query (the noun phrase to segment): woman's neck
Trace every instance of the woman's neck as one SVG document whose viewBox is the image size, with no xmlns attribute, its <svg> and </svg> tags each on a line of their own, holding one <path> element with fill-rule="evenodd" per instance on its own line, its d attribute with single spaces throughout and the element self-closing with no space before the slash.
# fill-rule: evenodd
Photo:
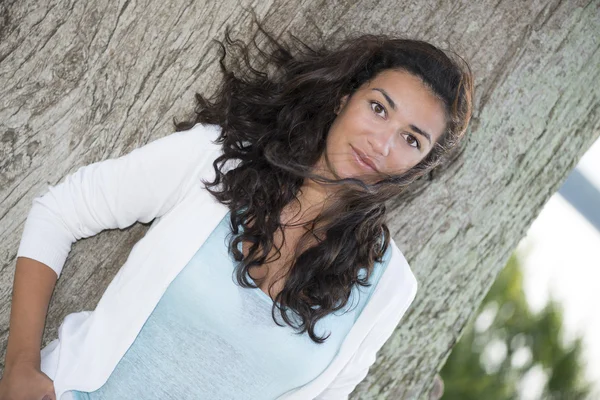
<svg viewBox="0 0 600 400">
<path fill-rule="evenodd" d="M 282 224 L 299 225 L 303 225 L 315 219 L 322 211 L 331 195 L 324 186 L 317 183 L 312 180 L 307 179 L 305 184 L 301 187 L 297 196 L 298 201 L 293 201 L 286 206 L 282 211 L 281 220 Z"/>
</svg>

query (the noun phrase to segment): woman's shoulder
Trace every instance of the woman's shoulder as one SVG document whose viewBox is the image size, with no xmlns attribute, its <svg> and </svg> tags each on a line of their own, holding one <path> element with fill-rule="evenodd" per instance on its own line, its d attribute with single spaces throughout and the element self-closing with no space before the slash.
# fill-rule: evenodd
<svg viewBox="0 0 600 400">
<path fill-rule="evenodd" d="M 194 126 L 186 130 L 177 131 L 168 136 L 173 136 L 173 139 L 180 138 L 182 142 L 186 141 L 207 148 L 220 148 L 220 144 L 214 143 L 220 134 L 222 129 L 220 125 L 212 124 L 196 123 Z"/>
<path fill-rule="evenodd" d="M 136 148 L 132 151 L 135 155 L 156 156 L 162 160 L 168 159 L 170 162 L 179 163 L 193 163 L 199 157 L 211 155 L 221 149 L 221 144 L 215 142 L 221 132 L 221 127 L 218 125 L 211 125 L 198 123 L 189 129 L 170 132 L 172 133 L 151 140 L 143 146 Z"/>
<path fill-rule="evenodd" d="M 412 269 L 403 253 L 392 238 L 390 241 L 390 247 L 391 255 L 388 267 L 388 269 L 391 269 L 389 277 L 399 286 L 395 292 L 399 294 L 401 302 L 405 302 L 412 303 L 416 295 L 418 288 L 418 282 Z"/>
<path fill-rule="evenodd" d="M 176 131 L 153 141 L 146 146 L 155 148 L 155 152 L 162 155 L 161 159 L 169 158 L 169 165 L 165 167 L 173 170 L 175 165 L 180 165 L 186 169 L 186 174 L 193 170 L 192 175 L 211 173 L 212 169 L 212 163 L 222 152 L 222 145 L 216 142 L 222 130 L 221 126 L 214 124 L 209 124 L 197 123 L 189 129 Z"/>
</svg>

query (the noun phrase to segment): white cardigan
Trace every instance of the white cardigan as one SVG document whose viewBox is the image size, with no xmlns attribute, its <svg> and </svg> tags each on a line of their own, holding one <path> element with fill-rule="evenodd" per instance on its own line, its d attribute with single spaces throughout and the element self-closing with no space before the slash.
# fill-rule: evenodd
<svg viewBox="0 0 600 400">
<path fill-rule="evenodd" d="M 34 259 L 46 264 L 60 275 L 72 244 L 79 239 L 92 236 L 106 229 L 125 228 L 139 221 L 145 223 L 154 220 L 144 237 L 134 245 L 126 261 L 114 277 L 93 311 L 83 311 L 67 315 L 58 330 L 58 337 L 41 350 L 41 370 L 54 381 L 57 400 L 72 399 L 70 390 L 93 391 L 102 386 L 133 341 L 170 283 L 194 254 L 229 209 L 220 203 L 202 186 L 200 178 L 214 178 L 212 162 L 221 152 L 221 146 L 212 142 L 220 132 L 220 126 L 197 124 L 189 130 L 174 133 L 153 141 L 118 158 L 105 160 L 83 166 L 34 200 L 26 221 L 17 255 Z M 392 240 L 392 257 L 369 301 L 329 366 L 317 377 L 308 383 L 279 397 L 278 400 L 331 399 L 345 399 L 366 376 L 376 357 L 377 352 L 391 335 L 416 295 L 417 281 L 401 251 Z"/>
</svg>

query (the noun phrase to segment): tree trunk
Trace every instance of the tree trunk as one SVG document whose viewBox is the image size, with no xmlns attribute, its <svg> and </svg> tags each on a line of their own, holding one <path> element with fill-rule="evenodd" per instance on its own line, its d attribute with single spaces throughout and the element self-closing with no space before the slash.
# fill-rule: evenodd
<svg viewBox="0 0 600 400">
<path fill-rule="evenodd" d="M 416 274 L 420 284 L 417 298 L 352 398 L 425 399 L 435 376 L 505 262 L 539 212 L 599 134 L 600 15 L 598 1 L 528 2 L 505 1 L 453 2 L 431 1 L 391 2 L 359 1 L 333 2 L 310 0 L 279 2 L 262 1 L 252 6 L 267 28 L 278 34 L 288 31 L 310 43 L 333 42 L 355 32 L 390 33 L 426 40 L 443 48 L 451 48 L 469 62 L 476 77 L 475 111 L 466 143 L 448 165 L 415 184 L 414 190 L 392 203 L 390 229 Z M 0 245 L 0 286 L 0 347 L 4 361 L 15 259 L 24 223 L 33 199 L 84 164 L 119 156 L 154 139 L 173 133 L 172 117 L 181 118 L 192 115 L 195 91 L 211 95 L 219 80 L 217 47 L 209 42 L 213 37 L 222 40 L 226 23 L 232 26 L 234 36 L 246 37 L 250 31 L 249 1 L 116 1 L 5 1 L 0 4 Z M 43 345 L 57 337 L 57 328 L 68 313 L 94 309 L 109 282 L 126 259 L 134 243 L 144 235 L 149 225 L 137 224 L 125 230 L 110 230 L 74 244 L 50 304 Z"/>
</svg>

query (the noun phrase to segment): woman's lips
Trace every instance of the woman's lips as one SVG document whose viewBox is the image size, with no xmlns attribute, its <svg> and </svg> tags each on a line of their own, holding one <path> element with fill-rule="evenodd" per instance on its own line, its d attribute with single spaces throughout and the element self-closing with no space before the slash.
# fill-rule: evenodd
<svg viewBox="0 0 600 400">
<path fill-rule="evenodd" d="M 361 167 L 372 172 L 378 172 L 374 167 L 368 164 L 368 162 L 363 161 L 363 160 L 357 151 L 352 145 L 351 147 L 353 151 L 353 154 L 356 161 Z"/>
</svg>

